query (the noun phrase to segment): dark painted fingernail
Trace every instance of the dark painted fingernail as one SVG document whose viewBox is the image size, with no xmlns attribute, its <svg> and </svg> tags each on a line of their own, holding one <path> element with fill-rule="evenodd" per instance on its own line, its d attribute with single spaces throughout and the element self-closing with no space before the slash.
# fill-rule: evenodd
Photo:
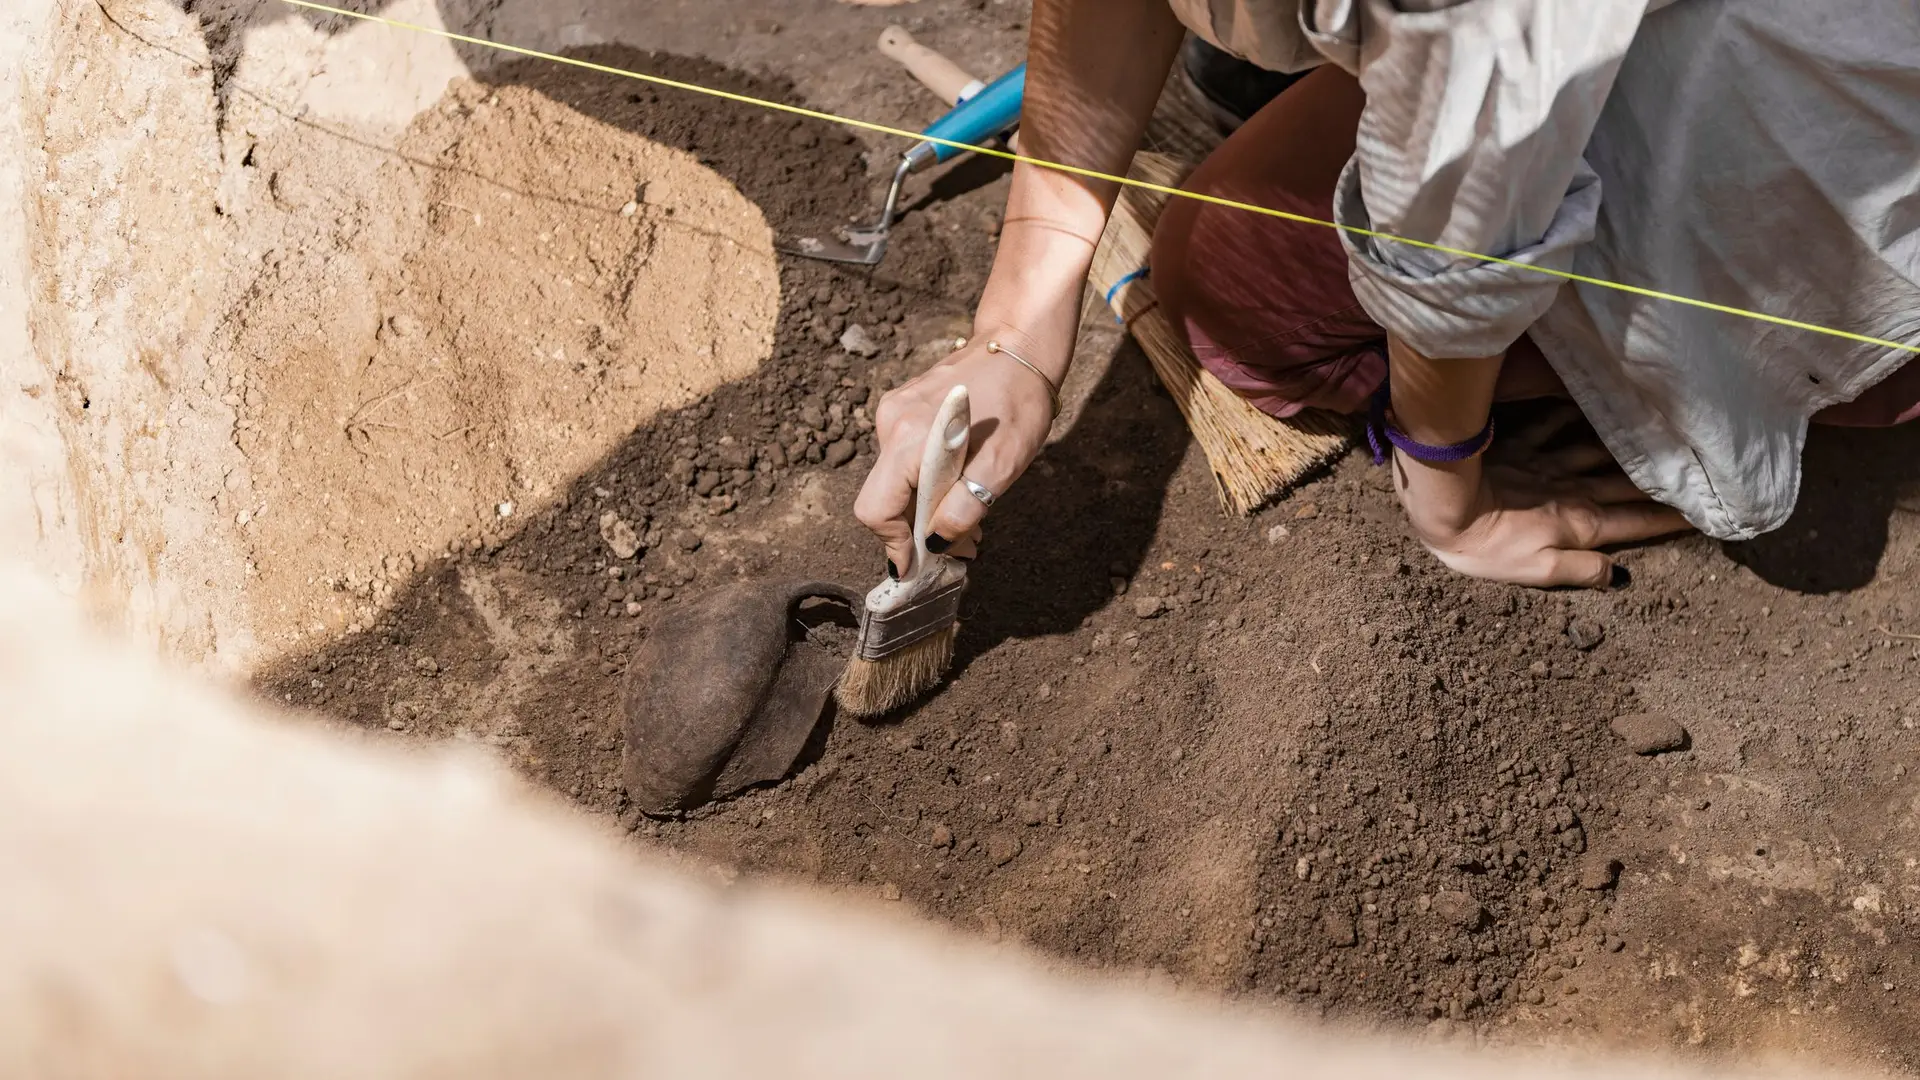
<svg viewBox="0 0 1920 1080">
<path fill-rule="evenodd" d="M 1611 566 L 1609 587 L 1615 589 L 1627 587 L 1632 581 L 1632 575 L 1626 566 L 1616 563 Z"/>
<path fill-rule="evenodd" d="M 886 560 L 886 571 L 887 575 L 890 580 L 898 580 L 899 576 L 899 571 L 891 559 Z"/>
<path fill-rule="evenodd" d="M 934 554 L 944 554 L 951 546 L 953 542 L 936 533 L 927 535 L 925 545 L 927 550 Z"/>
</svg>

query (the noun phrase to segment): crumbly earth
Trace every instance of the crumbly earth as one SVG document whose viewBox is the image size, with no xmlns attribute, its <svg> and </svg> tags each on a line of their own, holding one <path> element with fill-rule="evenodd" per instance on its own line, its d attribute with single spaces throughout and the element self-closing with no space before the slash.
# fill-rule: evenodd
<svg viewBox="0 0 1920 1080">
<path fill-rule="evenodd" d="M 834 721 L 820 755 L 788 781 L 674 821 L 649 821 L 626 807 L 619 783 L 619 687 L 633 644 L 717 583 L 742 578 L 878 579 L 880 555 L 846 513 L 870 455 L 875 395 L 939 355 L 966 322 L 990 257 L 1005 176 L 975 162 L 917 187 L 885 263 L 871 271 L 781 258 L 771 359 L 694 402 L 661 411 L 515 521 L 397 574 L 368 626 L 292 657 L 258 679 L 273 698 L 406 739 L 464 739 L 489 746 L 529 777 L 722 874 L 786 875 L 917 908 L 930 917 L 1105 969 L 1372 1022 L 1499 1037 L 1688 1047 L 1724 1060 L 1782 1053 L 1910 1072 L 1920 1068 L 1920 684 L 1920 603 L 1907 586 L 1920 554 L 1920 431 L 1814 433 L 1803 511 L 1785 531 L 1748 545 L 1684 539 L 1623 553 L 1634 583 L 1611 593 L 1543 593 L 1463 580 L 1443 571 L 1408 539 L 1385 479 L 1356 454 L 1247 522 L 1220 514 L 1201 457 L 1139 354 L 1091 319 L 1065 413 L 1043 458 L 998 508 L 970 590 L 953 678 L 929 701 L 878 724 Z M 578 114 L 560 129 L 584 139 L 650 141 L 694 155 L 756 204 L 777 236 L 864 210 L 871 194 L 857 144 L 825 126 L 518 61 L 485 75 L 504 98 Z M 781 97 L 790 87 L 705 63 L 600 46 L 592 58 Z M 1683 747 L 1642 757 L 1609 725 L 1648 712 L 1684 726 Z M 1006 5 L 949 5 L 922 30 L 1015 35 Z M 827 5 L 797 35 L 868 34 L 873 13 Z M 412 311 L 428 333 L 453 333 L 429 292 Z M 856 79 L 819 104 L 873 111 Z M 461 120 L 442 109 L 431 120 L 457 146 Z"/>
</svg>

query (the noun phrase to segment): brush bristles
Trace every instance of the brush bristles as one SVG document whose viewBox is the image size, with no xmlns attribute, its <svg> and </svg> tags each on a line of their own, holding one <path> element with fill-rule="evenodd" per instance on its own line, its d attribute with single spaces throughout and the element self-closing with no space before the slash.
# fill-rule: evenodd
<svg viewBox="0 0 1920 1080">
<path fill-rule="evenodd" d="M 938 684 L 951 666 L 958 627 L 956 623 L 877 660 L 864 660 L 857 656 L 852 658 L 835 689 L 835 696 L 841 710 L 858 717 L 880 716 L 914 701 Z"/>
<path fill-rule="evenodd" d="M 1124 320 L 1179 409 L 1208 460 L 1224 508 L 1238 516 L 1249 514 L 1345 451 L 1352 427 L 1343 416 L 1310 410 L 1283 421 L 1261 412 L 1199 364 L 1183 335 L 1158 306 L 1150 280 L 1135 280 L 1113 295 L 1114 314 Z M 1091 280 L 1103 295 L 1127 274 L 1149 264 L 1154 228 L 1167 196 L 1136 187 L 1124 189 L 1095 257 Z M 1161 155 L 1144 152 L 1136 155 L 1130 176 L 1165 186 L 1176 186 L 1184 176 L 1185 165 Z"/>
</svg>

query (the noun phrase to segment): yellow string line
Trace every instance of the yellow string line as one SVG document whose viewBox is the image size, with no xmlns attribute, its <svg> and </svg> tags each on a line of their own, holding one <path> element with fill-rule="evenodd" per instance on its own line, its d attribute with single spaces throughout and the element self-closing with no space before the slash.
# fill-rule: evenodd
<svg viewBox="0 0 1920 1080">
<path fill-rule="evenodd" d="M 1109 182 L 1304 224 L 1330 228 L 1365 237 L 1542 274 L 1574 282 L 1896 350 L 1920 354 L 1920 345 L 1903 343 L 1761 312 L 1469 251 L 1094 170 L 1036 158 L 993 147 L 948 140 L 897 127 L 615 67 L 376 15 L 352 11 L 309 0 L 280 0 L 292 6 L 411 31 L 526 57 L 544 60 L 914 141 L 934 144 L 1101 181 Z"/>
</svg>

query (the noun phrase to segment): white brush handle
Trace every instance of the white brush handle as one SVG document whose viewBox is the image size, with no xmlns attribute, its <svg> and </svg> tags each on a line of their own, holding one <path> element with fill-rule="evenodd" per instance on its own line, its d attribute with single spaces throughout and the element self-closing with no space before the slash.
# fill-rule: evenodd
<svg viewBox="0 0 1920 1080">
<path fill-rule="evenodd" d="M 965 461 L 971 425 L 969 395 L 965 385 L 956 385 L 949 392 L 936 414 L 928 432 L 919 470 L 913 533 L 915 545 L 914 563 L 905 576 L 909 580 L 917 578 L 930 563 L 926 542 L 934 513 L 960 477 Z"/>
</svg>

